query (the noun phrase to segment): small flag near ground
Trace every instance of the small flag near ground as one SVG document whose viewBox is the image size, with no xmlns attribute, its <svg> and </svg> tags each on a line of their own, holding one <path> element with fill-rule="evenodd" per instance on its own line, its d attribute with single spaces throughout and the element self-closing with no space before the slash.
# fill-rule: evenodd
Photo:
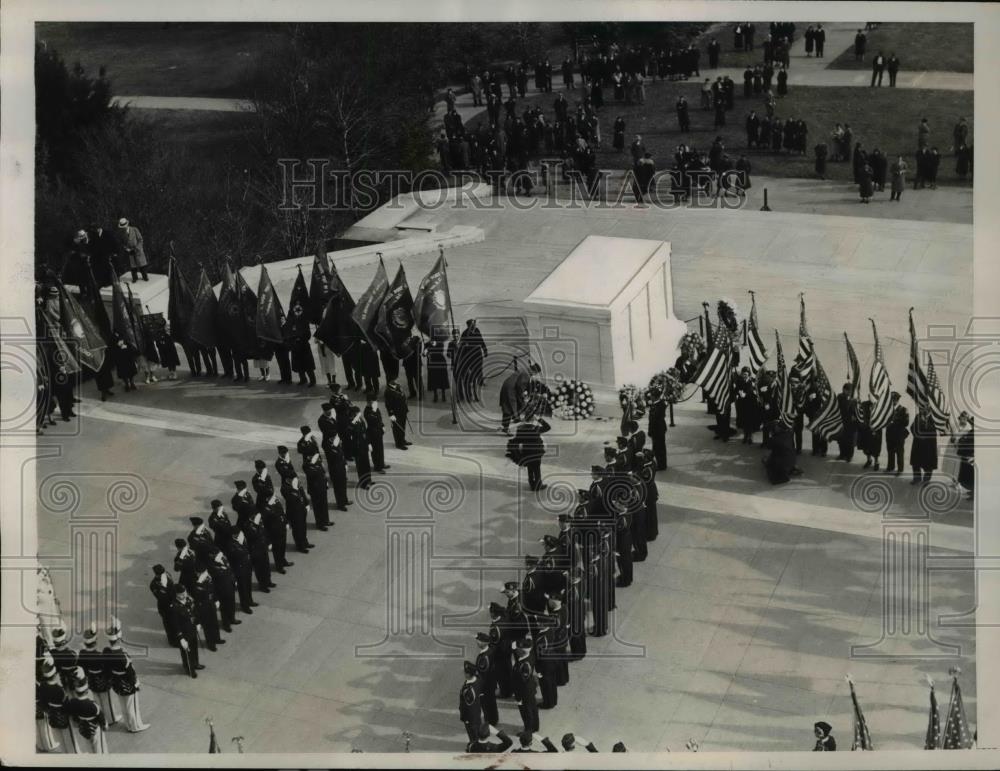
<svg viewBox="0 0 1000 771">
<path fill-rule="evenodd" d="M 874 750 L 874 747 L 866 720 L 856 694 L 855 687 L 849 674 L 846 679 L 849 685 L 853 709 L 853 732 L 854 736 L 851 749 L 854 750 Z"/>
<path fill-rule="evenodd" d="M 748 364 L 752 375 L 755 375 L 762 367 L 768 356 L 767 350 L 759 331 L 758 320 L 755 301 L 755 295 L 753 291 L 750 291 L 752 302 L 749 319 L 747 335 L 747 345 L 749 352 L 749 359 Z"/>
</svg>

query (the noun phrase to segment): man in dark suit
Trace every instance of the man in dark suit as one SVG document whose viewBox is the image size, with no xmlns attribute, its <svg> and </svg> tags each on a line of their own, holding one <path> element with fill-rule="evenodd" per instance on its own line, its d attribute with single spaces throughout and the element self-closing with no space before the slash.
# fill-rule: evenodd
<svg viewBox="0 0 1000 771">
<path fill-rule="evenodd" d="M 251 483 L 256 496 L 256 502 L 259 507 L 274 494 L 274 485 L 268 474 L 265 462 L 259 459 L 254 462 L 256 471 L 252 478 Z"/>
<path fill-rule="evenodd" d="M 851 383 L 845 383 L 841 392 L 837 398 L 842 424 L 842 429 L 837 438 L 840 449 L 838 460 L 851 461 L 855 450 L 857 431 L 857 401 L 852 397 L 853 388 Z"/>
<path fill-rule="evenodd" d="M 817 26 L 814 32 L 814 40 L 817 58 L 823 58 L 824 52 L 826 34 L 821 24 Z"/>
<path fill-rule="evenodd" d="M 909 434 L 909 419 L 907 409 L 898 403 L 901 397 L 898 392 L 893 391 L 890 396 L 891 402 L 891 410 L 889 419 L 885 429 L 885 441 L 888 454 L 886 471 L 899 475 L 902 471 L 905 442 Z"/>
<path fill-rule="evenodd" d="M 247 483 L 241 480 L 237 480 L 234 484 L 236 492 L 231 499 L 231 507 L 236 514 L 239 521 L 254 514 L 256 510 L 256 505 L 247 488 Z"/>
<path fill-rule="evenodd" d="M 177 584 L 176 593 L 170 607 L 170 611 L 172 624 L 177 631 L 179 644 L 182 651 L 182 661 L 188 674 L 193 678 L 197 678 L 197 671 L 205 668 L 199 661 L 199 644 L 196 626 L 194 602 L 182 584 Z"/>
<path fill-rule="evenodd" d="M 894 52 L 891 52 L 889 59 L 887 61 L 887 66 L 890 82 L 889 84 L 891 88 L 896 86 L 896 79 L 900 66 L 900 61 L 896 56 Z"/>
<path fill-rule="evenodd" d="M 203 630 L 208 650 L 215 652 L 217 645 L 226 644 L 221 637 L 214 584 L 210 574 L 207 570 L 202 570 L 197 577 L 191 592 L 191 596 L 194 602 L 195 615 L 198 623 Z"/>
<path fill-rule="evenodd" d="M 480 689 L 476 664 L 467 661 L 463 664 L 465 679 L 460 689 L 459 706 L 460 718 L 464 725 L 470 742 L 478 740 L 480 727 L 483 723 Z"/>
<path fill-rule="evenodd" d="M 499 715 L 496 698 L 497 694 L 497 667 L 498 647 L 489 634 L 480 632 L 475 636 L 480 648 L 475 662 L 481 687 L 481 700 L 483 713 L 486 723 L 491 726 L 499 725 Z"/>
<path fill-rule="evenodd" d="M 286 559 L 287 545 L 287 534 L 288 522 L 284 508 L 273 494 L 260 508 L 260 516 L 270 544 L 276 572 L 284 574 L 287 567 L 291 567 L 295 564 Z M 285 486 L 283 483 L 282 489 L 284 493 Z"/>
<path fill-rule="evenodd" d="M 389 416 L 396 449 L 406 450 L 411 443 L 406 438 L 406 432 L 408 409 L 407 399 L 396 380 L 389 381 L 385 390 L 385 399 L 386 409 Z"/>
<path fill-rule="evenodd" d="M 529 489 L 535 493 L 547 487 L 541 482 L 541 460 L 545 453 L 545 446 L 542 435 L 550 430 L 551 426 L 540 416 L 536 418 L 529 418 L 519 426 L 512 441 L 517 451 L 519 464 L 527 469 Z"/>
<path fill-rule="evenodd" d="M 235 530 L 233 537 L 228 543 L 224 553 L 234 573 L 241 612 L 249 615 L 253 613 L 252 608 L 258 605 L 253 599 L 252 592 L 252 560 L 246 544 L 245 534 L 240 530 Z"/>
<path fill-rule="evenodd" d="M 171 613 L 171 606 L 175 593 L 175 584 L 161 563 L 153 566 L 154 577 L 150 584 L 150 589 L 156 600 L 158 613 L 161 617 L 168 643 L 175 648 L 178 644 L 178 634 Z"/>
<path fill-rule="evenodd" d="M 207 569 L 211 577 L 219 604 L 220 621 L 222 630 L 228 633 L 232 632 L 232 626 L 242 623 L 236 617 L 236 603 L 237 579 L 229 562 L 221 550 L 217 550 L 207 565 Z"/>
<path fill-rule="evenodd" d="M 214 544 L 216 548 L 225 550 L 226 546 L 231 539 L 234 531 L 233 524 L 224 509 L 221 500 L 215 499 L 211 502 L 212 511 L 209 516 L 208 521 L 208 526 L 212 529 L 214 536 Z"/>
<path fill-rule="evenodd" d="M 385 463 L 383 438 L 384 432 L 384 425 L 382 415 L 378 404 L 376 391 L 368 391 L 366 395 L 367 405 L 364 411 L 364 419 L 366 426 L 366 435 L 368 443 L 371 448 L 371 458 L 373 470 L 382 474 L 390 467 Z"/>
<path fill-rule="evenodd" d="M 881 87 L 883 78 L 884 71 L 886 66 L 886 60 L 881 51 L 879 51 L 872 61 L 872 76 L 870 86 L 873 87 L 877 86 Z"/>
<path fill-rule="evenodd" d="M 484 723 L 480 726 L 478 739 L 467 744 L 466 751 L 469 753 L 502 753 L 507 751 L 513 744 L 512 739 L 501 729 L 496 729 L 492 726 Z M 499 742 L 490 742 L 489 737 L 494 730 Z"/>
<path fill-rule="evenodd" d="M 538 679 L 534 668 L 529 658 L 531 652 L 528 642 L 522 639 L 515 648 L 517 661 L 514 667 L 513 675 L 514 693 L 525 731 L 533 733 L 539 730 L 539 714 L 537 698 Z"/>
<path fill-rule="evenodd" d="M 281 490 L 288 516 L 288 520 L 293 536 L 297 550 L 301 553 L 307 553 L 315 546 L 308 541 L 307 532 L 307 515 L 309 504 L 309 500 L 305 492 L 299 485 L 298 477 L 292 477 L 282 484 Z"/>
<path fill-rule="evenodd" d="M 648 417 L 648 434 L 652 442 L 652 448 L 656 463 L 657 470 L 665 470 L 667 466 L 667 452 L 666 443 L 668 406 L 659 389 L 653 388 L 649 393 L 650 403 Z"/>
<path fill-rule="evenodd" d="M 281 445 L 277 446 L 278 458 L 275 460 L 274 467 L 281 483 L 298 475 L 290 459 L 288 447 Z"/>
<path fill-rule="evenodd" d="M 314 518 L 317 529 L 321 531 L 327 531 L 331 523 L 329 519 L 328 482 L 319 451 L 303 459 L 303 471 L 306 477 L 306 483 L 309 497 L 312 503 Z"/>
</svg>

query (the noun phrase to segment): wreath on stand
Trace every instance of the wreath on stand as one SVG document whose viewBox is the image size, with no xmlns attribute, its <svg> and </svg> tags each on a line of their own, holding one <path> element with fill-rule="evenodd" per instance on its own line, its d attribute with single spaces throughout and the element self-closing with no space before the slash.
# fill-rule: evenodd
<svg viewBox="0 0 1000 771">
<path fill-rule="evenodd" d="M 647 400 L 648 398 L 648 391 L 654 389 L 658 390 L 666 402 L 670 404 L 675 404 L 682 400 L 684 387 L 680 374 L 676 368 L 671 367 L 656 374 L 650 379 L 649 385 L 647 391 Z"/>
<path fill-rule="evenodd" d="M 618 393 L 620 405 L 624 414 L 630 414 L 633 420 L 642 417 L 645 413 L 647 402 L 647 396 L 645 390 L 633 384 L 626 384 L 620 389 Z"/>
<path fill-rule="evenodd" d="M 560 382 L 548 395 L 549 403 L 553 415 L 568 420 L 583 420 L 593 416 L 595 409 L 595 405 L 593 392 L 590 386 L 581 381 L 571 379 Z"/>
</svg>

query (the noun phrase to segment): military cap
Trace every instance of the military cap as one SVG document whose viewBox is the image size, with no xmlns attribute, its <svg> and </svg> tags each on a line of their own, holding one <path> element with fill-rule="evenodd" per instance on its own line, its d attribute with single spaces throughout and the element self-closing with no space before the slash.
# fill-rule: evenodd
<svg viewBox="0 0 1000 771">
<path fill-rule="evenodd" d="M 560 542 L 558 538 L 554 536 L 546 534 L 543 539 L 545 546 L 546 550 L 550 550 L 554 549 L 558 547 Z"/>
<path fill-rule="evenodd" d="M 215 509 L 218 508 L 222 507 L 223 503 L 220 499 L 213 499 L 211 502 L 211 508 Z"/>
<path fill-rule="evenodd" d="M 174 542 L 175 547 L 179 549 L 187 545 L 186 539 L 181 538 L 176 538 Z"/>
<path fill-rule="evenodd" d="M 334 394 L 339 394 L 341 390 L 341 385 L 337 383 L 333 383 L 329 385 L 330 392 Z"/>
<path fill-rule="evenodd" d="M 561 742 L 564 749 L 568 751 L 575 747 L 575 736 L 571 733 L 567 733 L 562 737 Z"/>
<path fill-rule="evenodd" d="M 165 572 L 165 567 L 161 564 L 157 564 L 152 567 L 152 569 L 155 575 L 160 576 Z"/>
<path fill-rule="evenodd" d="M 246 488 L 247 486 L 246 482 L 242 480 L 238 480 L 234 483 L 237 490 L 242 490 Z"/>
<path fill-rule="evenodd" d="M 503 592 L 512 592 L 518 590 L 518 586 L 517 582 L 511 581 L 507 581 L 509 582 L 505 582 Z"/>
<path fill-rule="evenodd" d="M 463 667 L 465 675 L 473 675 L 477 674 L 477 670 L 476 666 L 473 662 L 465 661 Z"/>
<path fill-rule="evenodd" d="M 302 435 L 307 435 L 311 432 L 312 428 L 308 425 L 303 425 L 301 426 L 300 427 L 300 431 Z"/>
<path fill-rule="evenodd" d="M 254 461 L 254 463 L 255 469 L 260 470 L 265 468 L 266 467 L 266 463 L 262 460 L 259 459 Z"/>
<path fill-rule="evenodd" d="M 189 517 L 189 519 L 193 526 L 197 527 L 203 524 L 204 520 L 200 517 L 196 516 Z"/>
<path fill-rule="evenodd" d="M 83 644 L 88 647 L 92 647 L 96 645 L 97 639 L 97 633 L 96 622 L 92 622 L 83 633 Z"/>
<path fill-rule="evenodd" d="M 623 742 L 619 741 L 613 745 L 612 752 L 622 753 L 627 751 L 625 746 Z"/>
<path fill-rule="evenodd" d="M 53 642 L 57 645 L 62 645 L 66 644 L 67 640 L 67 634 L 66 630 L 62 627 L 57 627 L 52 633 Z"/>
<path fill-rule="evenodd" d="M 332 404 L 328 402 L 325 402 L 321 404 L 321 408 L 323 411 L 327 411 L 333 408 Z"/>
<path fill-rule="evenodd" d="M 288 452 L 288 448 L 286 446 L 280 445 L 276 447 L 278 454 L 284 454 Z"/>
<path fill-rule="evenodd" d="M 476 639 L 478 642 L 486 644 L 491 642 L 492 638 L 487 634 L 479 631 L 476 635 Z"/>
<path fill-rule="evenodd" d="M 535 567 L 538 563 L 540 559 L 536 556 L 532 555 L 528 554 L 530 555 L 525 555 L 525 563 L 527 567 Z"/>
<path fill-rule="evenodd" d="M 557 518 L 558 523 L 563 524 L 568 523 L 573 521 L 572 515 L 566 514 L 560 514 Z"/>
<path fill-rule="evenodd" d="M 500 604 L 492 601 L 489 605 L 489 613 L 493 616 L 499 616 L 504 614 L 504 608 Z"/>
</svg>

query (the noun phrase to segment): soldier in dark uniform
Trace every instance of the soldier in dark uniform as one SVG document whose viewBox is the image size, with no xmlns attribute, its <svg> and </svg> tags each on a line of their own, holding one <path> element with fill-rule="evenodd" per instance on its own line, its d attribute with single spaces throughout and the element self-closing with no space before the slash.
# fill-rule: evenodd
<svg viewBox="0 0 1000 771">
<path fill-rule="evenodd" d="M 938 467 L 937 431 L 928 408 L 924 405 L 920 405 L 916 416 L 911 427 L 912 437 L 910 456 L 910 463 L 913 473 L 912 485 L 922 481 L 925 485 L 930 481 L 934 470 Z"/>
<path fill-rule="evenodd" d="M 885 439 L 888 455 L 886 471 L 898 475 L 902 472 L 904 447 L 906 439 L 909 434 L 909 419 L 907 409 L 899 404 L 900 396 L 898 392 L 893 391 L 890 397 L 892 406 L 889 419 L 885 429 Z"/>
<path fill-rule="evenodd" d="M 549 621 L 543 618 L 540 622 L 536 648 L 536 652 L 539 684 L 542 698 L 540 708 L 549 709 L 556 707 L 558 703 L 557 671 L 558 667 L 557 655 L 553 649 L 550 636 L 552 628 Z"/>
<path fill-rule="evenodd" d="M 193 678 L 197 678 L 197 670 L 204 669 L 204 665 L 199 662 L 199 646 L 195 618 L 194 603 L 182 584 L 177 584 L 175 596 L 171 604 L 172 623 L 178 634 L 182 663 L 187 673 Z"/>
<path fill-rule="evenodd" d="M 516 749 L 510 751 L 514 753 L 534 753 L 541 752 L 540 750 L 532 749 L 536 737 L 532 732 L 524 730 L 518 734 L 520 746 Z M 549 737 L 541 737 L 539 742 L 543 745 L 545 753 L 559 752 L 558 748 L 551 741 Z"/>
<path fill-rule="evenodd" d="M 376 391 L 368 391 L 366 395 L 367 405 L 364 411 L 364 418 L 367 428 L 367 441 L 371 448 L 372 470 L 383 474 L 390 467 L 385 463 L 383 437 L 384 427 L 382 415 L 378 405 Z"/>
<path fill-rule="evenodd" d="M 78 656 L 76 651 L 68 647 L 68 638 L 66 630 L 60 626 L 52 631 L 53 646 L 51 654 L 63 685 L 67 689 L 72 686 L 74 673 L 78 665 Z"/>
<path fill-rule="evenodd" d="M 396 380 L 390 380 L 387 384 L 384 395 L 387 412 L 389 416 L 396 449 L 406 450 L 411 443 L 406 438 L 406 433 L 408 406 L 407 399 Z"/>
<path fill-rule="evenodd" d="M 311 427 L 307 425 L 300 426 L 301 437 L 297 442 L 296 448 L 303 461 L 318 453 L 320 448 L 316 438 L 312 431 Z"/>
<path fill-rule="evenodd" d="M 489 630 L 489 636 L 495 647 L 495 666 L 496 678 L 499 696 L 504 699 L 512 694 L 512 672 L 510 628 L 506 621 L 506 615 L 504 609 L 499 603 L 491 602 L 489 606 L 489 612 L 491 619 Z"/>
<path fill-rule="evenodd" d="M 174 561 L 174 568 L 178 575 L 178 582 L 186 587 L 190 591 L 197 576 L 198 568 L 196 564 L 198 561 L 194 552 L 183 538 L 179 538 L 174 540 L 174 544 L 177 549 Z"/>
<path fill-rule="evenodd" d="M 377 393 L 380 389 L 379 378 L 381 371 L 377 352 L 364 338 L 359 338 L 356 347 L 358 356 L 357 360 L 360 364 L 359 370 L 363 378 L 363 385 L 366 391 L 372 391 Z"/>
<path fill-rule="evenodd" d="M 567 576 L 568 583 L 566 594 L 567 617 L 569 628 L 569 636 L 570 660 L 578 660 L 584 658 L 587 652 L 586 637 L 587 632 L 586 621 L 586 607 L 582 586 L 584 571 L 583 567 L 574 567 Z"/>
<path fill-rule="evenodd" d="M 331 485 L 334 493 L 337 509 L 344 512 L 352 502 L 347 496 L 347 476 L 345 450 L 343 442 L 345 434 L 341 434 L 336 422 L 326 410 L 320 420 L 320 426 L 323 433 L 322 448 L 325 455 L 329 472 Z M 346 432 L 350 435 L 350 424 L 348 420 Z M 325 417 L 329 419 L 324 422 Z"/>
<path fill-rule="evenodd" d="M 258 605 L 252 598 L 252 561 L 250 553 L 247 547 L 245 534 L 240 530 L 236 530 L 232 539 L 228 542 L 225 556 L 232 568 L 235 577 L 241 612 L 249 615 L 253 613 L 252 608 Z"/>
<path fill-rule="evenodd" d="M 276 448 L 278 453 L 278 457 L 275 461 L 274 466 L 276 472 L 281 483 L 298 475 L 289 457 L 289 449 L 285 446 L 281 445 Z"/>
<path fill-rule="evenodd" d="M 538 680 L 534 668 L 529 659 L 530 651 L 527 641 L 522 640 L 516 645 L 516 662 L 513 672 L 513 688 L 524 730 L 532 733 L 539 730 L 539 717 L 537 697 Z"/>
<path fill-rule="evenodd" d="M 883 429 L 873 430 L 871 426 L 871 417 L 873 402 L 869 399 L 859 404 L 858 427 L 858 447 L 867 457 L 863 468 L 870 468 L 874 460 L 874 470 L 879 470 L 879 462 L 882 446 Z"/>
<path fill-rule="evenodd" d="M 305 492 L 299 485 L 298 477 L 293 477 L 282 484 L 281 490 L 288 516 L 288 520 L 297 550 L 301 553 L 308 553 L 314 546 L 307 538 L 307 515 L 310 502 Z"/>
<path fill-rule="evenodd" d="M 49 654 L 42 665 L 41 675 L 42 681 L 39 687 L 39 696 L 44 712 L 46 720 L 56 740 L 53 751 L 61 746 L 63 753 L 75 753 L 75 738 L 70 727 L 70 718 L 66 710 L 67 696 L 52 658 Z"/>
<path fill-rule="evenodd" d="M 256 505 L 247 488 L 247 484 L 241 480 L 237 480 L 234 484 L 236 492 L 231 499 L 231 506 L 237 517 L 237 521 L 252 517 L 256 510 Z"/>
<path fill-rule="evenodd" d="M 232 626 L 242 623 L 236 617 L 236 601 L 237 579 L 228 560 L 221 550 L 217 550 L 207 564 L 207 569 L 212 579 L 219 605 L 220 622 L 222 630 L 228 633 L 232 633 Z"/>
<path fill-rule="evenodd" d="M 244 536 L 258 583 L 258 590 L 264 593 L 269 593 L 271 588 L 277 585 L 272 581 L 270 559 L 268 551 L 269 543 L 268 535 L 263 522 L 262 516 L 258 511 L 250 516 L 240 518 L 237 525 Z M 274 497 L 272 492 L 270 498 Z"/>
<path fill-rule="evenodd" d="M 189 518 L 193 528 L 187 537 L 187 542 L 196 555 L 196 559 L 203 563 L 209 559 L 216 548 L 213 535 L 205 524 L 201 517 L 194 516 Z"/>
<path fill-rule="evenodd" d="M 648 555 L 647 536 L 648 528 L 646 515 L 647 511 L 647 486 L 641 475 L 644 458 L 640 447 L 634 454 L 631 468 L 626 475 L 631 490 L 626 500 L 631 539 L 631 543 L 634 550 L 634 560 L 638 562 L 646 561 Z"/>
<path fill-rule="evenodd" d="M 264 461 L 257 459 L 254 463 L 256 471 L 251 480 L 251 484 L 256 495 L 256 503 L 258 507 L 263 505 L 274 493 L 274 485 L 267 471 L 266 465 Z"/>
<path fill-rule="evenodd" d="M 303 471 L 305 475 L 308 495 L 311 500 L 315 523 L 318 530 L 326 532 L 331 524 L 329 519 L 328 480 L 318 450 L 313 455 L 305 457 L 303 461 Z"/>
<path fill-rule="evenodd" d="M 150 583 L 150 589 L 157 602 L 157 610 L 161 618 L 169 646 L 177 647 L 178 643 L 177 629 L 174 627 L 170 609 L 174 596 L 175 588 L 174 583 L 162 564 L 153 565 L 154 578 Z"/>
<path fill-rule="evenodd" d="M 500 742 L 490 742 L 489 739 L 493 726 L 485 723 L 480 726 L 478 739 L 474 741 L 470 741 L 466 747 L 466 752 L 471 753 L 502 753 L 507 751 L 513 744 L 512 739 L 502 730 L 496 730 L 496 735 Z"/>
<path fill-rule="evenodd" d="M 331 388 L 331 403 L 334 411 L 338 431 L 343 447 L 346 462 L 354 461 L 355 451 L 357 444 L 351 430 L 351 424 L 354 416 L 353 405 L 348 397 L 341 392 L 338 385 L 334 384 Z"/>
<path fill-rule="evenodd" d="M 854 453 L 857 433 L 857 422 L 856 417 L 857 403 L 852 394 L 853 388 L 851 383 L 845 383 L 841 393 L 837 396 L 838 408 L 840 412 L 842 424 L 842 429 L 837 438 L 840 449 L 838 460 L 851 461 Z"/>
<path fill-rule="evenodd" d="M 351 423 L 350 432 L 352 439 L 356 471 L 358 478 L 358 488 L 367 489 L 371 484 L 371 462 L 369 452 L 369 440 L 368 423 L 358 407 L 351 406 Z"/>
<path fill-rule="evenodd" d="M 73 694 L 66 703 L 66 712 L 72 717 L 76 738 L 76 752 L 83 754 L 106 754 L 108 751 L 104 728 L 105 717 L 100 707 L 90 691 L 85 678 L 77 682 L 73 690 Z"/>
<path fill-rule="evenodd" d="M 423 386 L 421 367 L 423 342 L 419 336 L 414 335 L 409 339 L 410 353 L 402 361 L 408 385 L 409 398 L 422 398 Z"/>
<path fill-rule="evenodd" d="M 106 664 L 113 696 L 110 697 L 111 708 L 120 714 L 127 730 L 133 733 L 144 731 L 151 726 L 142 720 L 138 700 L 139 685 L 137 676 L 130 657 L 121 645 L 122 631 L 121 624 L 116 618 L 112 617 L 110 626 L 105 630 L 109 644 L 104 650 L 102 654 Z M 105 710 L 105 715 L 112 715 L 109 711 Z M 117 707 L 113 706 L 117 700 Z"/>
<path fill-rule="evenodd" d="M 96 647 L 97 643 L 97 633 L 96 624 L 92 624 L 83 632 L 83 646 L 78 656 L 78 664 L 85 674 L 89 688 L 98 700 L 106 717 L 108 726 L 118 722 L 120 718 L 120 710 L 116 710 L 110 695 L 111 682 L 105 657 Z"/>
<path fill-rule="evenodd" d="M 605 575 L 605 569 L 602 565 L 602 544 L 607 543 L 600 536 L 600 530 L 596 529 L 598 536 L 593 549 L 589 550 L 588 581 L 587 595 L 590 602 L 590 608 L 593 619 L 593 626 L 590 632 L 595 636 L 600 637 L 606 635 L 608 630 L 608 607 L 609 589 L 604 581 Z"/>
<path fill-rule="evenodd" d="M 475 662 L 481 687 L 482 709 L 486 723 L 492 726 L 499 725 L 499 716 L 496 699 L 497 695 L 498 646 L 488 634 L 479 632 L 475 637 L 480 646 Z"/>
<path fill-rule="evenodd" d="M 656 469 L 661 470 L 667 469 L 667 451 L 666 444 L 667 422 L 667 414 L 668 406 L 660 390 L 653 388 L 649 395 L 650 402 L 648 418 L 648 433 L 652 443 L 652 449 L 656 459 Z"/>
<path fill-rule="evenodd" d="M 210 502 L 212 510 L 208 519 L 208 526 L 213 530 L 215 548 L 225 550 L 226 546 L 233 535 L 234 529 L 233 524 L 224 509 L 221 500 L 215 499 Z"/>
<path fill-rule="evenodd" d="M 460 690 L 459 705 L 460 718 L 465 726 L 470 742 L 478 739 L 480 727 L 483 721 L 480 690 L 476 664 L 466 661 L 464 665 L 465 680 Z"/>
<path fill-rule="evenodd" d="M 569 682 L 569 669 L 568 664 L 570 657 L 567 649 L 570 637 L 570 629 L 568 611 L 559 597 L 550 597 L 548 601 L 548 612 L 552 625 L 550 636 L 551 651 L 555 665 L 555 682 L 557 686 L 566 686 Z M 560 592 L 560 596 L 565 595 L 565 589 Z"/>
<path fill-rule="evenodd" d="M 658 492 L 655 479 L 656 473 L 656 464 L 654 458 L 654 452 L 644 447 L 639 465 L 639 475 L 645 487 L 644 501 L 645 507 L 645 541 L 650 542 L 655 541 L 658 536 L 658 514 L 657 510 Z"/>
<path fill-rule="evenodd" d="M 612 501 L 615 512 L 615 550 L 619 576 L 615 582 L 617 587 L 626 587 L 632 584 L 633 576 L 633 568 L 632 513 L 629 506 L 629 499 L 624 496 L 615 496 Z"/>
<path fill-rule="evenodd" d="M 276 572 L 284 574 L 287 568 L 295 565 L 287 560 L 287 532 L 289 523 L 286 517 L 285 509 L 273 494 L 260 508 L 259 515 L 267 535 L 267 539 L 270 543 Z M 281 488 L 284 492 L 285 485 Z"/>
<path fill-rule="evenodd" d="M 218 646 L 226 643 L 221 637 L 214 583 L 207 569 L 199 573 L 191 592 L 191 596 L 194 602 L 195 615 L 198 623 L 202 628 L 208 650 L 214 652 Z"/>
</svg>

